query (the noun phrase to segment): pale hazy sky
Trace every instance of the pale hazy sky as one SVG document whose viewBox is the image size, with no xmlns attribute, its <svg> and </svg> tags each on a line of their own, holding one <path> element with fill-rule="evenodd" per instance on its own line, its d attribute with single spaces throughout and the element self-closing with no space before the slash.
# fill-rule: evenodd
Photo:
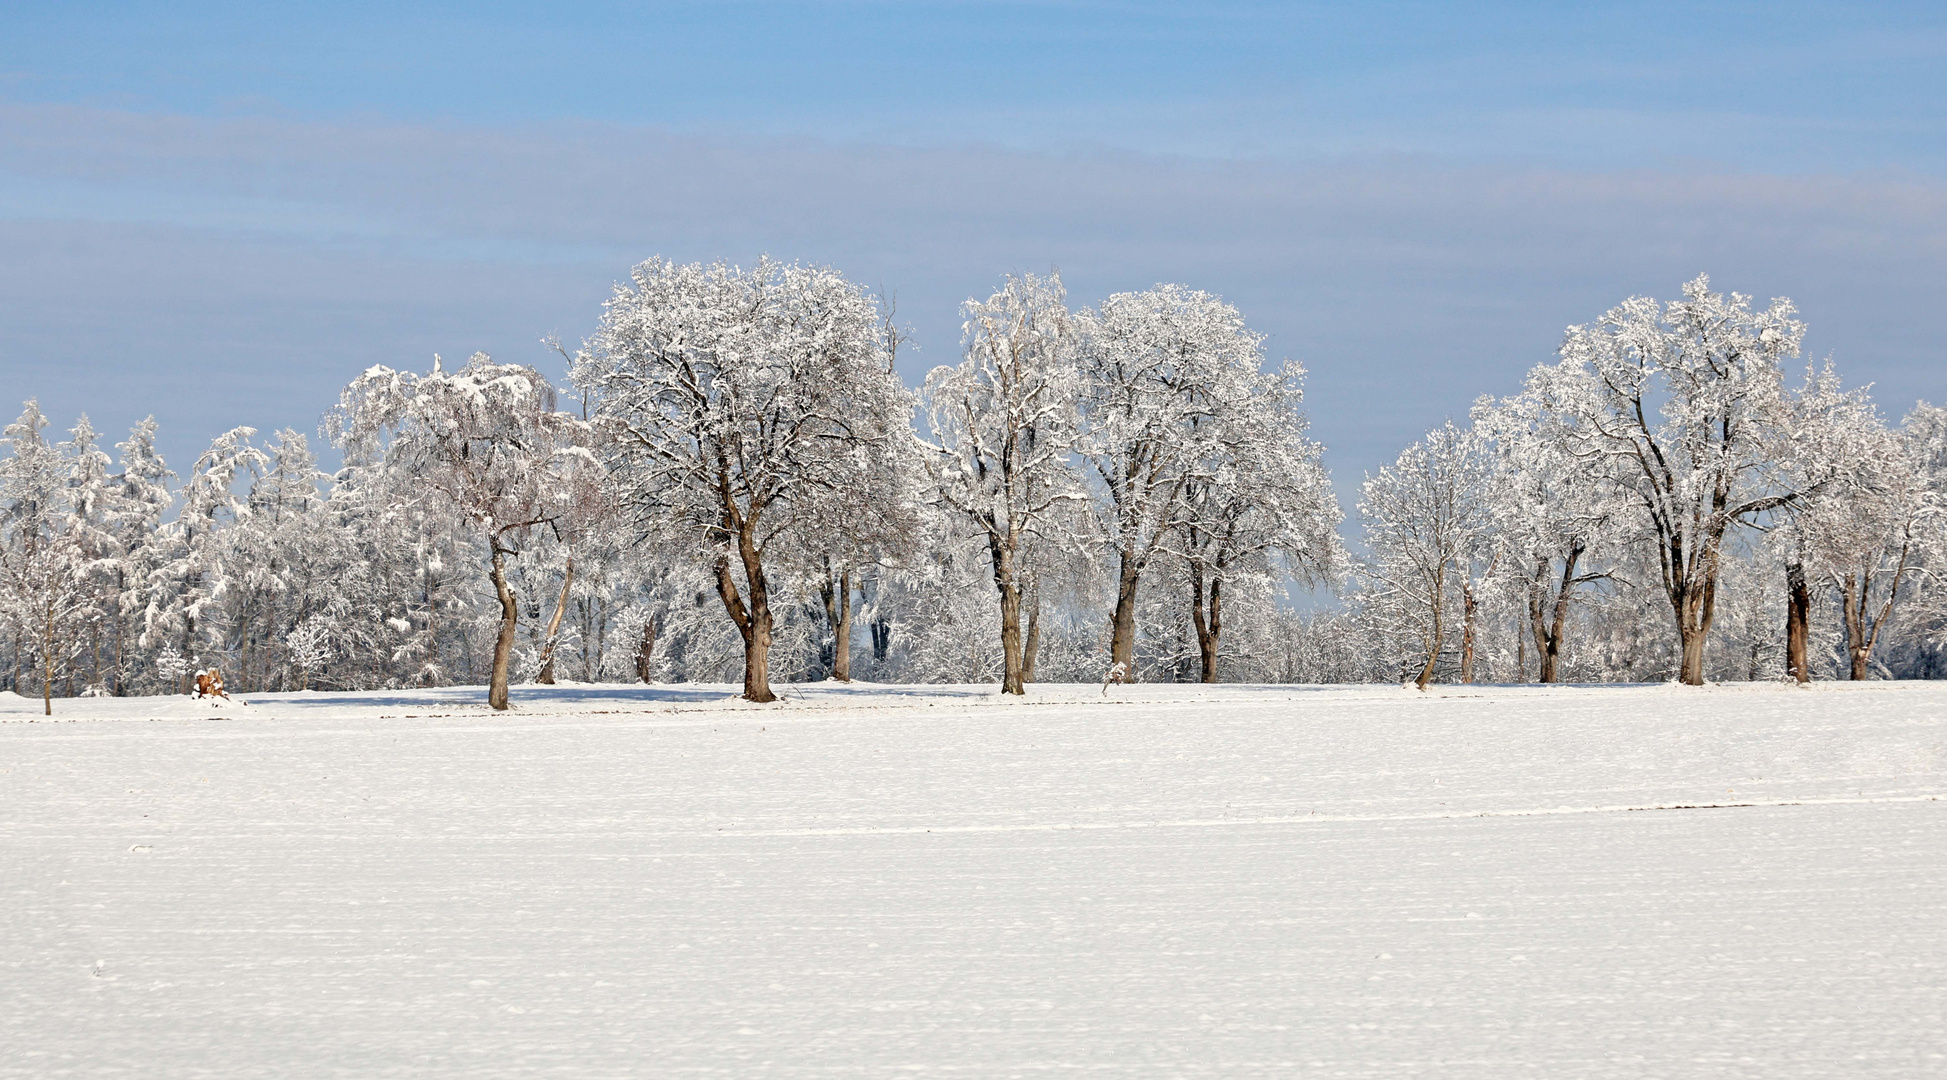
<svg viewBox="0 0 1947 1080">
<path fill-rule="evenodd" d="M 1008 271 L 1060 268 L 1076 304 L 1170 279 L 1226 295 L 1281 355 L 1307 363 L 1313 423 L 1344 483 L 1484 392 L 1509 393 L 1562 334 L 1634 292 L 1668 297 L 1700 270 L 1729 290 L 1794 297 L 1811 327 L 1807 348 L 1877 387 L 1889 414 L 1947 395 L 1947 365 L 1934 329 L 1947 302 L 1947 19 L 1939 5 L 1194 4 L 914 2 L 558 5 L 502 10 L 493 5 L 0 5 L 0 408 L 34 395 L 63 427 L 84 408 L 112 438 L 152 411 L 179 469 L 216 433 L 238 423 L 312 431 L 341 384 L 370 363 L 415 367 L 478 350 L 559 373 L 538 339 L 591 330 L 609 285 L 646 256 L 808 259 L 895 292 L 918 345 L 901 364 L 909 380 L 958 356 L 958 304 Z"/>
</svg>

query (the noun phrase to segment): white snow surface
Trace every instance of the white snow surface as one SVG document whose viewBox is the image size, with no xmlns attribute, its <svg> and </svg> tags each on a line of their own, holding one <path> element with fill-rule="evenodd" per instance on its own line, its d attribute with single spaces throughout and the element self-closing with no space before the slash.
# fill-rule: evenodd
<svg viewBox="0 0 1947 1080">
<path fill-rule="evenodd" d="M 0 696 L 0 1076 L 189 1077 L 1043 1077 L 1947 1077 L 1947 686 L 1878 683 L 1790 687 L 1315 687 L 1039 686 L 1021 703 L 982 687 L 803 686 L 764 708 L 731 700 L 732 687 L 521 687 L 512 713 L 490 714 L 479 690 L 267 695 L 221 706 L 182 698 L 59 700 L 51 723 L 34 700 Z"/>
</svg>

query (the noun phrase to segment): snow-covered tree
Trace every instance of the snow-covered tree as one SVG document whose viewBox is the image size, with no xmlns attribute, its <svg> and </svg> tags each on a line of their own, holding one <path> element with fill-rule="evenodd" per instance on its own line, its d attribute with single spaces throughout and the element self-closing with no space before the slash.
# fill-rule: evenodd
<svg viewBox="0 0 1947 1080">
<path fill-rule="evenodd" d="M 1478 550 L 1494 525 L 1487 504 L 1492 465 L 1476 432 L 1446 423 L 1403 451 L 1394 463 L 1367 477 L 1359 509 L 1369 548 L 1357 569 L 1362 589 L 1361 602 L 1377 627 L 1416 646 L 1416 686 L 1423 690 L 1432 681 L 1455 622 L 1456 607 L 1463 606 L 1462 585 L 1467 582 L 1469 555 Z"/>
<path fill-rule="evenodd" d="M 1186 560 L 1199 656 L 1205 681 L 1215 681 L 1225 580 L 1239 573 L 1268 567 L 1272 552 L 1291 556 L 1288 565 L 1307 576 L 1328 572 L 1336 547 L 1331 538 L 1339 517 L 1318 463 L 1319 448 L 1304 435 L 1299 366 L 1263 373 L 1262 336 L 1249 331 L 1237 310 L 1216 296 L 1173 284 L 1141 292 L 1117 294 L 1079 315 L 1081 432 L 1077 448 L 1091 468 L 1096 523 L 1114 561 L 1114 605 L 1109 624 L 1110 661 L 1135 676 L 1139 595 L 1144 574 L 1159 555 L 1173 552 Z"/>
<path fill-rule="evenodd" d="M 509 669 L 520 610 L 507 575 L 507 557 L 518 555 L 535 530 L 552 528 L 570 512 L 579 478 L 601 467 L 590 450 L 590 425 L 571 414 L 555 410 L 555 389 L 532 367 L 498 364 L 477 352 L 460 371 L 444 372 L 436 357 L 434 369 L 423 376 L 374 366 L 349 385 L 327 421 L 330 435 L 354 459 L 372 459 L 381 443 L 388 468 L 414 478 L 413 490 L 394 489 L 394 508 L 429 497 L 464 519 L 487 549 L 490 576 L 499 601 L 501 616 L 493 652 L 488 704 L 495 709 L 508 708 Z"/>
<path fill-rule="evenodd" d="M 158 533 L 164 516 L 175 501 L 169 486 L 176 478 L 156 448 L 157 423 L 152 415 L 134 426 L 126 441 L 117 444 L 119 470 L 115 475 L 110 525 L 120 557 L 112 569 L 117 609 L 113 614 L 115 694 L 127 693 L 131 684 L 150 685 L 142 675 L 148 668 L 137 659 L 146 609 L 146 583 L 159 565 Z"/>
<path fill-rule="evenodd" d="M 1556 364 L 1538 367 L 1529 375 L 1528 390 L 1554 418 L 1565 452 L 1603 463 L 1605 481 L 1628 499 L 1633 523 L 1656 554 L 1656 564 L 1681 647 L 1679 679 L 1694 686 L 1704 681 L 1705 648 L 1713 621 L 1726 535 L 1804 494 L 1781 485 L 1776 458 L 1786 407 L 1779 361 L 1796 354 L 1805 329 L 1788 299 L 1757 312 L 1744 295 L 1712 293 L 1706 275 L 1685 284 L 1683 299 L 1665 304 L 1648 297 L 1633 297 L 1590 324 L 1569 327 Z"/>
<path fill-rule="evenodd" d="M 87 595 L 82 618 L 85 628 L 88 662 L 87 693 L 98 696 L 107 692 L 103 668 L 104 631 L 110 631 L 120 604 L 118 569 L 124 554 L 114 527 L 120 486 L 110 472 L 111 460 L 98 446 L 99 437 L 84 413 L 72 430 L 65 454 L 69 464 L 66 532 L 71 536 L 79 554 L 78 576 Z"/>
<path fill-rule="evenodd" d="M 1536 655 L 1539 683 L 1557 683 L 1572 612 L 1593 587 L 1611 581 L 1618 552 L 1619 522 L 1625 511 L 1612 486 L 1602 483 L 1601 459 L 1575 456 L 1556 426 L 1561 419 L 1541 408 L 1534 395 L 1522 395 L 1499 402 L 1485 399 L 1474 410 L 1476 430 L 1489 441 L 1496 465 L 1487 498 L 1509 583 L 1518 591 L 1521 657 L 1531 641 Z M 1526 679 L 1526 660 L 1520 660 L 1521 678 Z"/>
<path fill-rule="evenodd" d="M 830 268 L 779 263 L 764 257 L 752 268 L 650 261 L 638 265 L 606 304 L 601 326 L 575 361 L 575 383 L 594 394 L 624 504 L 644 531 L 681 550 L 697 551 L 709 568 L 718 597 L 744 644 L 744 697 L 761 702 L 774 700 L 768 668 L 776 623 L 772 593 L 775 556 L 808 550 L 822 530 L 836 532 L 877 513 L 887 471 L 897 468 L 899 443 L 910 439 L 911 401 L 885 362 L 876 304 L 867 292 Z"/>
<path fill-rule="evenodd" d="M 147 596 L 142 644 L 153 651 L 176 684 L 176 692 L 188 692 L 187 678 L 210 647 L 220 644 L 222 627 L 205 618 L 221 612 L 220 603 L 243 567 L 227 560 L 225 531 L 248 511 L 235 489 L 246 479 L 254 480 L 268 463 L 268 457 L 250 443 L 257 430 L 242 425 L 218 436 L 194 464 L 182 492 L 183 508 L 176 519 L 161 526 L 156 536 L 156 564 L 145 583 Z"/>
<path fill-rule="evenodd" d="M 970 300 L 964 305 L 964 359 L 957 367 L 937 366 L 927 377 L 925 393 L 930 441 L 926 469 L 940 504 L 974 529 L 986 543 L 999 602 L 1003 693 L 1024 694 L 1024 646 L 1021 613 L 1028 582 L 1027 550 L 1036 542 L 1060 543 L 1063 538 L 1047 529 L 1058 505 L 1083 498 L 1068 459 L 1077 431 L 1076 333 L 1058 273 L 1047 277 L 1011 276 L 986 301 Z"/>
<path fill-rule="evenodd" d="M 1336 584 L 1346 559 L 1336 531 L 1343 517 L 1322 461 L 1323 447 L 1307 436 L 1307 420 L 1301 408 L 1303 368 L 1288 362 L 1271 372 L 1249 374 L 1241 397 L 1224 411 L 1189 475 L 1175 525 L 1165 542 L 1182 563 L 1202 682 L 1215 682 L 1225 623 L 1225 593 L 1253 580 L 1267 587 L 1275 581 L 1294 581 L 1307 585 Z"/>
<path fill-rule="evenodd" d="M 87 559 L 80 520 L 72 511 L 68 486 L 71 464 L 46 437 L 47 421 L 31 399 L 18 419 L 1 433 L 10 455 L 0 462 L 0 587 L 4 587 L 5 616 L 15 631 L 15 688 L 20 686 L 21 665 L 30 648 L 36 657 L 45 713 L 50 714 L 56 674 L 72 655 L 77 625 L 89 609 L 91 597 L 85 582 Z"/>
</svg>

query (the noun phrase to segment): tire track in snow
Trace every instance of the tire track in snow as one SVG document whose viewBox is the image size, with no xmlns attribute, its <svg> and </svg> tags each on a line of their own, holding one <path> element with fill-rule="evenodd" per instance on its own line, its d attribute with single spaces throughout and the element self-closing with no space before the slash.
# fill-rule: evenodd
<svg viewBox="0 0 1947 1080">
<path fill-rule="evenodd" d="M 1945 794 L 1905 796 L 1834 798 L 1797 798 L 1711 802 L 1678 802 L 1632 805 L 1539 808 L 1362 815 L 1327 814 L 1144 821 L 1032 823 L 984 825 L 902 826 L 756 830 L 718 829 L 713 835 L 744 837 L 798 837 L 868 835 L 1047 832 L 1131 829 L 1200 828 L 1228 826 L 1429 821 L 1486 818 L 1557 816 L 1654 811 L 1801 806 L 1854 805 L 1931 802 L 1947 799 Z"/>
</svg>

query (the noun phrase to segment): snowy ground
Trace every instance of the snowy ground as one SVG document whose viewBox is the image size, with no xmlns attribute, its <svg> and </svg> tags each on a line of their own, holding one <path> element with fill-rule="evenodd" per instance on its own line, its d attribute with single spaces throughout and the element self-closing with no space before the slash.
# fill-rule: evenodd
<svg viewBox="0 0 1947 1080">
<path fill-rule="evenodd" d="M 1424 696 L 1393 688 L 1041 687 L 1027 703 L 1002 702 L 986 688 L 809 687 L 763 709 L 729 702 L 729 688 L 523 687 L 511 715 L 485 711 L 479 691 L 267 696 L 219 709 L 182 699 L 57 703 L 53 724 L 32 700 L 0 700 L 0 1076 L 962 1076 L 1947 1077 L 1947 686 L 1882 684 L 1813 688 L 1452 688 Z"/>
</svg>

